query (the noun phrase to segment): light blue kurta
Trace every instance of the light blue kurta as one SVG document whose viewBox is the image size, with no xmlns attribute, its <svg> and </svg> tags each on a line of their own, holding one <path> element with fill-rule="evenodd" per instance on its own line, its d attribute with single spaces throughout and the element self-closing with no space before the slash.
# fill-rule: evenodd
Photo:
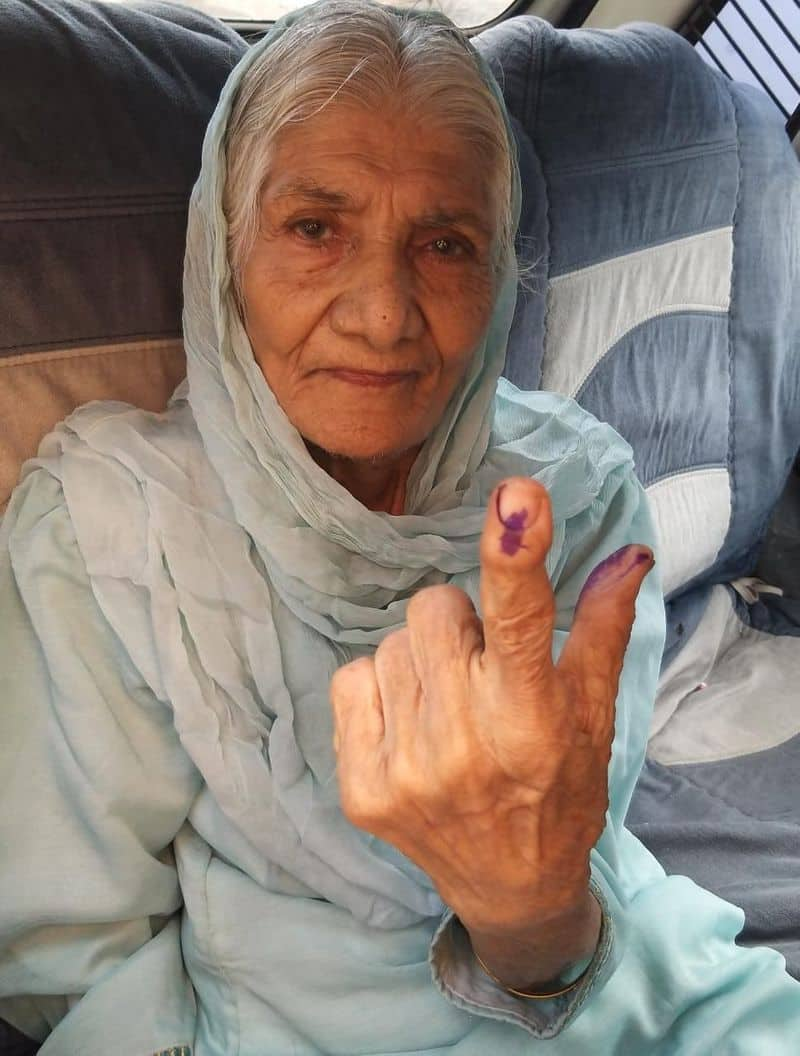
<svg viewBox="0 0 800 1056">
<path fill-rule="evenodd" d="M 517 285 L 513 259 L 507 262 L 492 321 L 462 383 L 411 472 L 406 515 L 368 512 L 313 462 L 256 368 L 231 297 L 221 202 L 226 121 L 241 73 L 300 15 L 294 14 L 247 54 L 230 79 L 212 120 L 190 211 L 185 284 L 188 380 L 163 416 L 100 402 L 81 409 L 46 439 L 15 492 L 0 531 L 0 1015 L 45 1042 L 42 1056 L 145 1056 L 173 1046 L 190 1046 L 194 1056 L 410 1055 L 487 1056 L 533 1052 L 650 1054 L 795 1053 L 800 1046 L 800 992 L 776 952 L 735 947 L 744 914 L 681 877 L 670 878 L 622 825 L 644 754 L 663 641 L 663 608 L 657 573 L 646 579 L 620 685 L 606 828 L 592 855 L 592 881 L 606 911 L 605 938 L 581 987 L 555 1002 L 527 1002 L 505 995 L 477 971 L 461 932 L 424 873 L 392 848 L 349 826 L 339 810 L 328 689 L 332 672 L 402 624 L 408 598 L 422 586 L 451 581 L 478 601 L 478 546 L 488 495 L 505 475 L 534 475 L 550 490 L 556 531 L 547 563 L 559 605 L 555 652 L 563 645 L 580 588 L 598 561 L 627 542 L 653 543 L 652 527 L 626 443 L 566 398 L 519 391 L 499 380 Z"/>
<path fill-rule="evenodd" d="M 135 481 L 112 460 L 102 479 L 87 471 L 86 458 L 121 432 L 168 475 L 179 471 L 195 426 L 185 403 L 163 417 L 95 405 L 72 422 L 87 438 L 67 455 L 75 436 L 64 431 L 17 490 L 3 524 L 0 554 L 0 670 L 2 674 L 0 825 L 0 1014 L 41 1039 L 54 1027 L 43 1056 L 141 1056 L 175 1044 L 192 1045 L 195 1056 L 400 1053 L 523 1054 L 546 1044 L 553 1053 L 792 1053 L 800 1036 L 800 987 L 785 974 L 779 953 L 735 947 L 744 914 L 681 877 L 668 877 L 621 823 L 641 763 L 657 674 L 663 617 L 657 578 L 646 579 L 623 673 L 611 770 L 609 822 L 592 858 L 593 879 L 609 910 L 613 931 L 609 957 L 586 990 L 549 1003 L 506 1000 L 482 979 L 447 928 L 433 958 L 438 989 L 426 959 L 443 908 L 412 867 L 421 906 L 416 920 L 366 923 L 338 898 L 320 899 L 300 858 L 293 873 L 277 866 L 257 803 L 233 822 L 192 762 L 191 700 L 179 703 L 164 690 L 165 654 L 181 648 L 154 614 L 147 562 L 158 525 L 135 522 L 122 494 Z M 540 463 L 556 510 L 556 581 L 560 628 L 567 628 L 579 588 L 596 561 L 626 541 L 651 539 L 648 517 L 623 443 L 566 400 L 542 394 L 523 398 L 540 425 L 529 439 L 553 460 Z M 203 589 L 225 570 L 234 585 L 240 564 L 249 568 L 256 592 L 264 588 L 243 530 L 235 528 L 225 493 L 201 459 L 177 491 L 183 503 L 202 495 L 211 530 L 229 532 L 228 561 L 213 561 L 208 538 L 177 538 L 174 546 L 197 551 L 185 571 L 170 564 L 175 592 L 185 592 L 184 612 L 205 604 L 219 663 L 237 661 L 250 690 L 269 700 L 271 673 L 259 668 L 258 598 L 238 597 L 238 610 L 218 612 Z M 316 762 L 320 784 L 334 792 L 326 684 L 314 668 L 321 654 L 332 669 L 340 657 L 320 635 L 303 627 L 272 591 L 273 613 L 280 634 L 305 633 L 305 647 L 285 661 L 284 677 L 292 689 L 298 743 Z M 351 886 L 347 896 L 363 919 L 375 912 L 374 881 Z M 123 586 L 126 627 L 115 628 L 103 612 Z M 100 536 L 89 574 L 78 540 L 82 529 Z M 389 870 L 396 860 L 389 849 L 354 835 Z M 518 1022 L 547 1032 L 576 1016 L 554 1040 L 542 1041 Z M 115 578 L 136 556 L 141 564 L 135 585 Z M 472 572 L 455 578 L 475 597 L 478 577 Z M 75 486 L 82 510 L 71 517 L 70 499 Z M 497 453 L 496 476 L 507 470 L 506 454 Z"/>
</svg>

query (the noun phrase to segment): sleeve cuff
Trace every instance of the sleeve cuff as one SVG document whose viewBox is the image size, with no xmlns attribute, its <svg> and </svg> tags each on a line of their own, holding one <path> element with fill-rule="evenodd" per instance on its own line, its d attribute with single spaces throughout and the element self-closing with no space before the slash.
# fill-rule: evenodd
<svg viewBox="0 0 800 1056">
<path fill-rule="evenodd" d="M 429 958 L 434 983 L 439 991 L 456 1006 L 469 1013 L 513 1023 L 541 1039 L 555 1037 L 576 1017 L 592 993 L 600 989 L 613 972 L 618 957 L 613 956 L 615 928 L 609 905 L 601 886 L 593 876 L 590 880 L 590 888 L 602 910 L 602 921 L 598 945 L 592 958 L 576 966 L 572 973 L 574 979 L 585 970 L 586 974 L 580 985 L 568 993 L 551 999 L 537 1000 L 516 997 L 494 982 L 479 966 L 474 956 L 467 931 L 451 911 L 445 914 L 431 942 Z M 564 983 L 572 981 L 565 977 Z"/>
</svg>

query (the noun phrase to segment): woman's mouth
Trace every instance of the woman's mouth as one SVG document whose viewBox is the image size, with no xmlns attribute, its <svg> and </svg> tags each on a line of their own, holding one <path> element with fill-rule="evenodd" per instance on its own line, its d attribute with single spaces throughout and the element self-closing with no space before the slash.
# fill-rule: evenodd
<svg viewBox="0 0 800 1056">
<path fill-rule="evenodd" d="M 324 371 L 336 379 L 350 384 L 368 387 L 387 387 L 411 380 L 417 372 L 411 371 L 378 372 L 336 368 Z"/>
</svg>

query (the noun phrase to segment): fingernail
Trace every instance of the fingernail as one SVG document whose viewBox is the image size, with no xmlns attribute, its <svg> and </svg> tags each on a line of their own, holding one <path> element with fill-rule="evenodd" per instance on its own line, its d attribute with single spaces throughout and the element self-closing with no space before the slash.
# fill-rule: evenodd
<svg viewBox="0 0 800 1056">
<path fill-rule="evenodd" d="M 523 546 L 522 539 L 525 529 L 535 521 L 540 503 L 537 497 L 528 494 L 515 498 L 516 488 L 512 485 L 501 484 L 496 495 L 496 505 L 498 518 L 504 526 L 504 531 L 500 539 L 500 545 L 502 552 L 512 557 Z"/>
<path fill-rule="evenodd" d="M 592 572 L 586 581 L 581 592 L 581 596 L 587 591 L 606 584 L 619 581 L 634 570 L 647 562 L 652 566 L 655 562 L 651 551 L 637 544 L 628 544 L 615 552 L 601 562 Z"/>
</svg>

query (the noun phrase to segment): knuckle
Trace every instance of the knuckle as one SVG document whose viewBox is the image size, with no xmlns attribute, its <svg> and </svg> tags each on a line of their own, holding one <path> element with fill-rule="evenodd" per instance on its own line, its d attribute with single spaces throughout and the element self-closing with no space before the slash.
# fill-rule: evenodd
<svg viewBox="0 0 800 1056">
<path fill-rule="evenodd" d="M 398 663 L 404 663 L 410 654 L 409 635 L 407 628 L 402 628 L 387 635 L 379 645 L 375 654 L 374 660 L 376 667 L 380 664 L 387 666 L 395 667 Z"/>
<path fill-rule="evenodd" d="M 330 684 L 330 694 L 334 702 L 345 699 L 364 692 L 365 688 L 371 686 L 374 675 L 374 665 L 371 657 L 363 657 L 339 667 L 333 674 Z"/>
<path fill-rule="evenodd" d="M 472 610 L 472 603 L 463 590 L 451 584 L 444 584 L 425 588 L 414 594 L 407 607 L 407 623 L 416 627 L 441 627 L 442 622 Z"/>
<path fill-rule="evenodd" d="M 506 641 L 510 643 L 524 643 L 526 648 L 548 645 L 552 642 L 552 630 L 555 620 L 556 610 L 554 598 L 550 596 L 543 596 L 523 606 L 503 609 L 493 612 L 486 622 L 490 624 L 493 637 L 500 641 Z"/>
<path fill-rule="evenodd" d="M 401 807 L 408 804 L 424 802 L 428 797 L 431 790 L 430 784 L 426 781 L 419 767 L 403 753 L 398 753 L 393 759 L 389 774 L 391 795 L 396 807 Z"/>
<path fill-rule="evenodd" d="M 367 809 L 365 805 L 358 799 L 352 799 L 342 802 L 342 812 L 349 822 L 356 827 L 365 830 L 370 830 L 375 827 L 377 823 L 373 813 Z"/>
<path fill-rule="evenodd" d="M 616 695 L 618 679 L 618 670 L 614 670 L 614 664 L 607 667 L 591 667 L 584 673 L 582 689 L 582 695 L 598 707 L 607 705 Z"/>
<path fill-rule="evenodd" d="M 380 824 L 381 817 L 378 806 L 373 797 L 365 795 L 360 783 L 352 780 L 340 781 L 340 805 L 342 812 L 349 822 L 359 828 L 369 830 Z"/>
<path fill-rule="evenodd" d="M 436 786 L 430 790 L 429 796 L 435 797 L 438 804 L 444 805 L 448 803 L 452 807 L 453 797 L 463 795 L 466 789 L 484 784 L 484 775 L 480 772 L 481 768 L 475 766 L 475 760 L 473 756 L 465 751 L 456 750 L 448 753 L 439 766 L 437 777 Z"/>
<path fill-rule="evenodd" d="M 584 656 L 584 682 L 592 684 L 592 691 L 598 694 L 608 695 L 616 689 L 622 669 L 629 635 L 627 631 L 622 631 L 613 622 L 609 622 L 605 628 L 599 624 L 593 641 L 587 640 Z"/>
</svg>

